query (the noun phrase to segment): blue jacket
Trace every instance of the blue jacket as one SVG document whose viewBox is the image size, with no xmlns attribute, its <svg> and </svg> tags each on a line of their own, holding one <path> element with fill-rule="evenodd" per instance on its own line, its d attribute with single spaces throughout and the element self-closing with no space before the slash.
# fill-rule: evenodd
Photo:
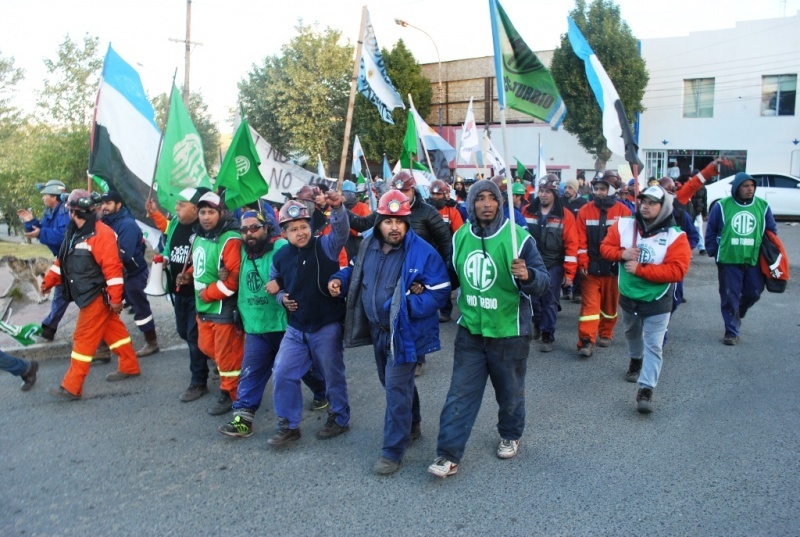
<svg viewBox="0 0 800 537">
<path fill-rule="evenodd" d="M 120 258 L 125 269 L 125 276 L 130 277 L 138 275 L 147 269 L 145 258 L 145 245 L 142 232 L 127 207 L 122 206 L 118 212 L 107 216 L 103 216 L 102 221 L 116 232 Z"/>
<path fill-rule="evenodd" d="M 404 239 L 405 259 L 390 303 L 390 331 L 391 335 L 390 364 L 417 362 L 417 356 L 440 350 L 438 312 L 450 298 L 450 280 L 443 260 L 435 249 L 409 229 Z M 344 344 L 347 348 L 372 344 L 369 322 L 364 311 L 361 295 L 363 274 L 363 259 L 371 242 L 379 239 L 373 235 L 362 241 L 358 254 L 348 266 L 330 277 L 342 281 L 342 296 L 347 296 L 346 314 L 344 332 Z M 418 280 L 426 288 L 420 295 L 410 294 L 409 287 Z"/>
<path fill-rule="evenodd" d="M 61 244 L 63 240 L 66 228 L 70 221 L 69 212 L 65 204 L 60 203 L 54 208 L 45 210 L 42 220 L 34 219 L 24 224 L 25 232 L 32 232 L 35 226 L 41 230 L 38 239 L 40 243 L 48 247 L 54 255 L 58 254 Z"/>
<path fill-rule="evenodd" d="M 690 248 L 693 249 L 698 245 L 700 236 L 688 211 L 684 210 L 681 211 L 676 208 L 673 212 L 677 225 L 686 233 Z M 679 222 L 678 220 L 679 215 L 683 219 Z"/>
</svg>

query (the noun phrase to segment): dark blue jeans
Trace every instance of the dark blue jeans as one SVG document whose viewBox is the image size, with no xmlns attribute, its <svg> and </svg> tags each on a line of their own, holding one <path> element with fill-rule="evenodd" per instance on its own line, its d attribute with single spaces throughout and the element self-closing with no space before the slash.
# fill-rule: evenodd
<svg viewBox="0 0 800 537">
<path fill-rule="evenodd" d="M 748 309 L 758 301 L 765 286 L 765 279 L 759 266 L 724 264 L 717 264 L 722 317 L 725 325 L 725 335 L 738 336 L 742 318 L 744 318 Z"/>
<path fill-rule="evenodd" d="M 264 391 L 271 376 L 275 359 L 285 332 L 273 332 L 262 334 L 245 334 L 244 352 L 237 392 L 237 399 L 233 404 L 233 409 L 244 409 L 257 410 L 261 405 Z M 321 376 L 312 367 L 302 378 L 303 382 L 311 389 L 316 400 L 325 400 L 325 383 Z"/>
<path fill-rule="evenodd" d="M 502 439 L 517 440 L 521 437 L 525 424 L 525 380 L 528 354 L 530 347 L 530 336 L 502 338 L 487 338 L 470 334 L 468 330 L 459 326 L 455 341 L 453 369 L 450 386 L 440 420 L 440 427 L 437 444 L 437 455 L 456 463 L 460 462 L 483 399 L 487 377 L 492 380 L 498 406 L 498 431 Z"/>
<path fill-rule="evenodd" d="M 547 334 L 551 337 L 554 336 L 561 293 L 561 287 L 564 277 L 564 272 L 563 265 L 559 265 L 552 268 L 548 269 L 550 276 L 550 284 L 548 289 L 539 297 L 531 297 L 533 310 L 533 322 L 534 326 L 538 326 L 543 334 Z"/>
<path fill-rule="evenodd" d="M 53 294 L 50 312 L 42 322 L 42 324 L 56 330 L 69 304 L 65 298 L 63 288 L 61 285 L 57 285 L 53 290 Z"/>
<path fill-rule="evenodd" d="M 410 442 L 410 434 L 412 423 L 417 423 L 421 421 L 419 397 L 415 384 L 415 362 L 401 363 L 394 363 L 389 361 L 390 348 L 390 333 L 382 330 L 376 325 L 370 325 L 371 335 L 379 380 L 386 390 L 386 405 L 382 456 L 391 460 L 400 462 Z"/>
<path fill-rule="evenodd" d="M 31 363 L 15 357 L 0 350 L 0 370 L 4 370 L 15 376 L 20 376 L 26 373 Z"/>
<path fill-rule="evenodd" d="M 138 329 L 144 333 L 155 329 L 154 319 L 148 297 L 143 291 L 146 287 L 149 274 L 149 270 L 145 270 L 135 276 L 125 278 L 123 294 L 124 298 L 133 309 L 135 323 Z"/>
<path fill-rule="evenodd" d="M 180 338 L 187 342 L 189 349 L 191 380 L 191 385 L 198 386 L 206 386 L 209 373 L 208 362 L 208 357 L 198 348 L 198 330 L 196 316 L 196 304 L 194 295 L 185 296 L 177 294 L 173 296 L 177 332 Z"/>
</svg>

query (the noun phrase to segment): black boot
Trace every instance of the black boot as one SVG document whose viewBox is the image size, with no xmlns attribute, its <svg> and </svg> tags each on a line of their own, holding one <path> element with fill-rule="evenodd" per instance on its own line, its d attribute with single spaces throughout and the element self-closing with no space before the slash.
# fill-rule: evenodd
<svg viewBox="0 0 800 537">
<path fill-rule="evenodd" d="M 288 419 L 284 418 L 279 418 L 278 421 L 277 433 L 267 440 L 268 444 L 275 446 L 281 446 L 286 444 L 289 442 L 297 440 L 301 437 L 300 429 L 290 429 L 288 425 Z"/>
</svg>

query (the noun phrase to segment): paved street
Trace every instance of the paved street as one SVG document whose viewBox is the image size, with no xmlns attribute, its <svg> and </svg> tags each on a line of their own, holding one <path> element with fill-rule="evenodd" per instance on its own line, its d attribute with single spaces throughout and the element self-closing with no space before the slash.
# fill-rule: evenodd
<svg viewBox="0 0 800 537">
<path fill-rule="evenodd" d="M 800 306 L 800 227 L 779 223 L 779 233 L 792 257 L 793 278 L 785 294 L 766 294 L 744 319 L 740 345 L 725 348 L 713 259 L 696 255 L 686 282 L 687 301 L 673 317 L 661 380 L 654 394 L 655 413 L 645 417 L 634 411 L 635 386 L 623 380 L 629 357 L 618 325 L 613 346 L 582 362 L 575 355 L 578 304 L 566 303 L 560 316 L 555 352 L 543 355 L 534 341 L 529 357 L 527 385 L 527 426 L 518 457 L 507 462 L 497 458 L 496 406 L 490 385 L 458 475 L 439 481 L 425 472 L 434 457 L 439 414 L 449 385 L 455 324 L 442 325 L 443 351 L 430 356 L 424 375 L 418 379 L 423 412 L 422 439 L 410 448 L 399 472 L 386 478 L 373 475 L 371 469 L 380 452 L 384 402 L 370 347 L 345 351 L 353 421 L 349 434 L 323 442 L 313 436 L 325 421 L 324 413 L 305 413 L 302 439 L 284 450 L 270 449 L 266 443 L 274 428 L 270 383 L 251 438 L 234 441 L 219 434 L 215 427 L 230 417 L 211 417 L 205 411 L 218 392 L 190 404 L 177 401 L 189 380 L 186 350 L 172 350 L 142 360 L 142 377 L 114 384 L 103 380 L 114 365 L 93 367 L 85 387 L 84 401 L 68 403 L 53 400 L 46 388 L 57 384 L 68 366 L 66 355 L 43 363 L 37 385 L 29 394 L 18 391 L 18 378 L 1 375 L 0 535 L 503 535 L 800 535 Z M 172 329 L 171 317 L 159 317 L 161 331 Z"/>
</svg>

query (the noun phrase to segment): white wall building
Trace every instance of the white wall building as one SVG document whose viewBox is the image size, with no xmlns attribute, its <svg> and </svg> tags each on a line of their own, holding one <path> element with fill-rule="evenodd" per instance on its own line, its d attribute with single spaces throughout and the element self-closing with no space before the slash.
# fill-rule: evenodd
<svg viewBox="0 0 800 537">
<path fill-rule="evenodd" d="M 642 40 L 641 49 L 650 77 L 643 101 L 645 112 L 639 117 L 638 134 L 641 160 L 645 163 L 644 176 L 663 176 L 670 160 L 675 160 L 682 171 L 701 168 L 719 154 L 729 156 L 737 168 L 753 172 L 800 173 L 800 109 L 796 98 L 797 80 L 800 70 L 800 14 L 791 17 L 742 22 L 730 29 L 695 32 L 687 36 Z M 504 154 L 500 128 L 492 56 L 441 63 L 423 65 L 423 72 L 433 83 L 433 103 L 427 122 L 435 128 L 439 123 L 438 80 L 441 72 L 443 88 L 442 120 L 444 136 L 457 148 L 469 99 L 473 96 L 476 121 L 480 127 L 488 122 L 494 145 Z M 548 164 L 547 169 L 564 177 L 574 177 L 579 170 L 595 170 L 595 160 L 578 145 L 577 139 L 562 129 L 554 132 L 546 125 L 509 109 L 507 113 L 510 166 L 514 168 L 514 157 L 518 158 L 530 169 L 534 169 L 538 158 L 538 141 L 540 136 Z M 458 162 L 457 172 L 469 178 L 480 171 L 471 163 Z M 607 165 L 608 169 L 625 166 L 624 158 L 614 155 Z M 550 65 L 553 51 L 541 51 L 536 54 L 544 64 Z"/>
</svg>

